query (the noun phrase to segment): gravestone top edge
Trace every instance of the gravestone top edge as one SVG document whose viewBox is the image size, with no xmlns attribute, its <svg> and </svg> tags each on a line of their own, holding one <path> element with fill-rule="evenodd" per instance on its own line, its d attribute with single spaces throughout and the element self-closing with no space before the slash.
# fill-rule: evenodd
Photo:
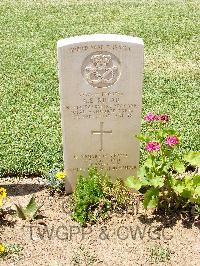
<svg viewBox="0 0 200 266">
<path fill-rule="evenodd" d="M 83 35 L 71 37 L 59 40 L 58 40 L 57 44 L 57 48 L 61 48 L 62 47 L 79 43 L 96 42 L 119 42 L 123 42 L 141 45 L 144 46 L 144 43 L 142 39 L 138 37 L 129 36 L 127 35 L 109 34 L 93 34 L 91 35 Z"/>
</svg>

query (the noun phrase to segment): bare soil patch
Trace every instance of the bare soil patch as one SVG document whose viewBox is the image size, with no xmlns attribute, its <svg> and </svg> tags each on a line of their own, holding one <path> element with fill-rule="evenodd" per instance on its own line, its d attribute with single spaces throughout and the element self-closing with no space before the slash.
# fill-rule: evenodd
<svg viewBox="0 0 200 266">
<path fill-rule="evenodd" d="M 121 214 L 113 214 L 111 219 L 101 223 L 83 228 L 71 219 L 70 212 L 68 206 L 69 200 L 69 196 L 51 195 L 38 178 L 4 178 L 0 180 L 0 185 L 6 188 L 9 193 L 4 205 L 5 213 L 0 219 L 0 242 L 13 243 L 19 244 L 23 247 L 23 251 L 19 255 L 15 255 L 5 260 L 0 260 L 0 265 L 49 265 L 114 265 L 118 266 L 125 265 L 183 265 L 192 266 L 199 265 L 200 257 L 200 221 L 190 218 L 184 219 L 180 217 L 175 213 L 170 217 L 148 214 L 141 208 L 136 216 L 127 213 Z M 15 203 L 19 203 L 24 206 L 30 199 L 34 194 L 38 205 L 43 204 L 40 215 L 34 222 L 22 221 L 13 215 L 15 208 Z"/>
</svg>

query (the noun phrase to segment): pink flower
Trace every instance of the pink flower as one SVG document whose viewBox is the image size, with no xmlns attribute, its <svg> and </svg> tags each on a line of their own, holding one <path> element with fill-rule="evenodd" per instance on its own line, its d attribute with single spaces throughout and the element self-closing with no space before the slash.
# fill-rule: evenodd
<svg viewBox="0 0 200 266">
<path fill-rule="evenodd" d="M 155 151 L 159 151 L 160 149 L 160 143 L 155 141 L 150 141 L 152 142 L 148 142 L 145 147 L 146 150 L 150 152 Z"/>
<path fill-rule="evenodd" d="M 179 144 L 179 138 L 178 140 L 177 136 L 167 136 L 166 139 L 165 143 L 170 146 L 173 146 Z"/>
<path fill-rule="evenodd" d="M 169 120 L 169 116 L 166 114 L 157 115 L 152 113 L 148 113 L 148 114 L 144 116 L 144 120 L 149 121 L 155 121 L 168 122 Z"/>
<path fill-rule="evenodd" d="M 159 120 L 162 122 L 168 122 L 169 120 L 169 116 L 166 114 L 162 114 L 159 116 Z"/>
<path fill-rule="evenodd" d="M 149 121 L 156 121 L 157 120 L 157 116 L 156 115 L 152 113 L 148 113 L 148 114 L 144 116 L 144 120 Z"/>
</svg>

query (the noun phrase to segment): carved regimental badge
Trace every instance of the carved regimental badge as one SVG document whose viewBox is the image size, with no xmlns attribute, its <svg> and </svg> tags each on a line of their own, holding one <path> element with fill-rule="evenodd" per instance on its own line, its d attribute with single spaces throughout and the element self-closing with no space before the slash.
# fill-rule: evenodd
<svg viewBox="0 0 200 266">
<path fill-rule="evenodd" d="M 82 74 L 83 76 L 90 85 L 97 88 L 105 88 L 113 85 L 118 79 L 120 75 L 120 63 L 116 56 L 108 52 L 96 52 L 91 54 L 84 60 L 82 68 Z"/>
</svg>

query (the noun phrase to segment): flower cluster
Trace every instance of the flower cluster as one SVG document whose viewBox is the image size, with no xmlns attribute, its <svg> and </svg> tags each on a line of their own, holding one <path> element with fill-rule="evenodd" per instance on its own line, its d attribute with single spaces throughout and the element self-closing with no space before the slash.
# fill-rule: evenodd
<svg viewBox="0 0 200 266">
<path fill-rule="evenodd" d="M 166 139 L 165 143 L 170 146 L 173 146 L 179 144 L 179 138 L 178 140 L 177 136 L 167 136 Z"/>
<path fill-rule="evenodd" d="M 200 152 L 196 152 L 190 151 L 189 153 L 181 154 L 175 150 L 180 143 L 181 137 L 177 131 L 170 127 L 168 123 L 169 119 L 169 116 L 165 114 L 159 115 L 152 113 L 148 113 L 144 118 L 148 123 L 150 126 L 148 135 L 141 134 L 136 136 L 139 140 L 143 142 L 145 146 L 145 150 L 149 152 L 144 156 L 146 157 L 143 164 L 139 169 L 136 176 L 129 176 L 126 181 L 126 184 L 129 188 L 134 189 L 142 193 L 144 192 L 143 199 L 143 205 L 145 209 L 153 209 L 168 211 L 182 210 L 191 211 L 195 209 L 197 212 L 197 216 L 200 209 L 200 177 L 196 171 L 187 172 L 187 166 L 197 167 L 197 170 L 200 165 Z"/>
<path fill-rule="evenodd" d="M 53 169 L 51 170 L 43 176 L 43 178 L 45 182 L 51 191 L 52 192 L 59 192 L 59 193 L 64 191 L 64 180 L 67 175 L 64 171 L 60 171 L 60 169 Z"/>
<path fill-rule="evenodd" d="M 4 254 L 6 250 L 5 246 L 1 243 L 0 244 L 0 256 Z"/>
<path fill-rule="evenodd" d="M 6 198 L 7 194 L 6 189 L 0 187 L 0 207 L 3 203 L 3 199 Z"/>
<path fill-rule="evenodd" d="M 166 114 L 157 115 L 152 113 L 149 113 L 145 115 L 144 120 L 149 122 L 160 121 L 162 124 L 163 122 L 165 123 L 169 121 L 169 116 Z M 150 141 L 146 143 L 145 149 L 150 152 L 157 151 L 159 151 L 161 148 L 161 144 L 163 140 L 159 142 L 157 141 Z M 164 140 L 164 143 L 170 147 L 172 147 L 178 144 L 179 144 L 179 140 L 177 136 L 175 135 L 167 135 Z"/>
<path fill-rule="evenodd" d="M 56 174 L 56 178 L 60 180 L 60 179 L 64 179 L 66 175 L 64 172 L 57 172 Z"/>
<path fill-rule="evenodd" d="M 153 121 L 168 122 L 169 120 L 169 116 L 166 114 L 157 115 L 152 113 L 147 113 L 149 114 L 145 115 L 144 120 L 151 122 Z"/>
<path fill-rule="evenodd" d="M 160 143 L 155 141 L 150 141 L 152 142 L 148 142 L 145 147 L 146 150 L 150 152 L 155 151 L 159 151 L 160 149 Z"/>
</svg>

